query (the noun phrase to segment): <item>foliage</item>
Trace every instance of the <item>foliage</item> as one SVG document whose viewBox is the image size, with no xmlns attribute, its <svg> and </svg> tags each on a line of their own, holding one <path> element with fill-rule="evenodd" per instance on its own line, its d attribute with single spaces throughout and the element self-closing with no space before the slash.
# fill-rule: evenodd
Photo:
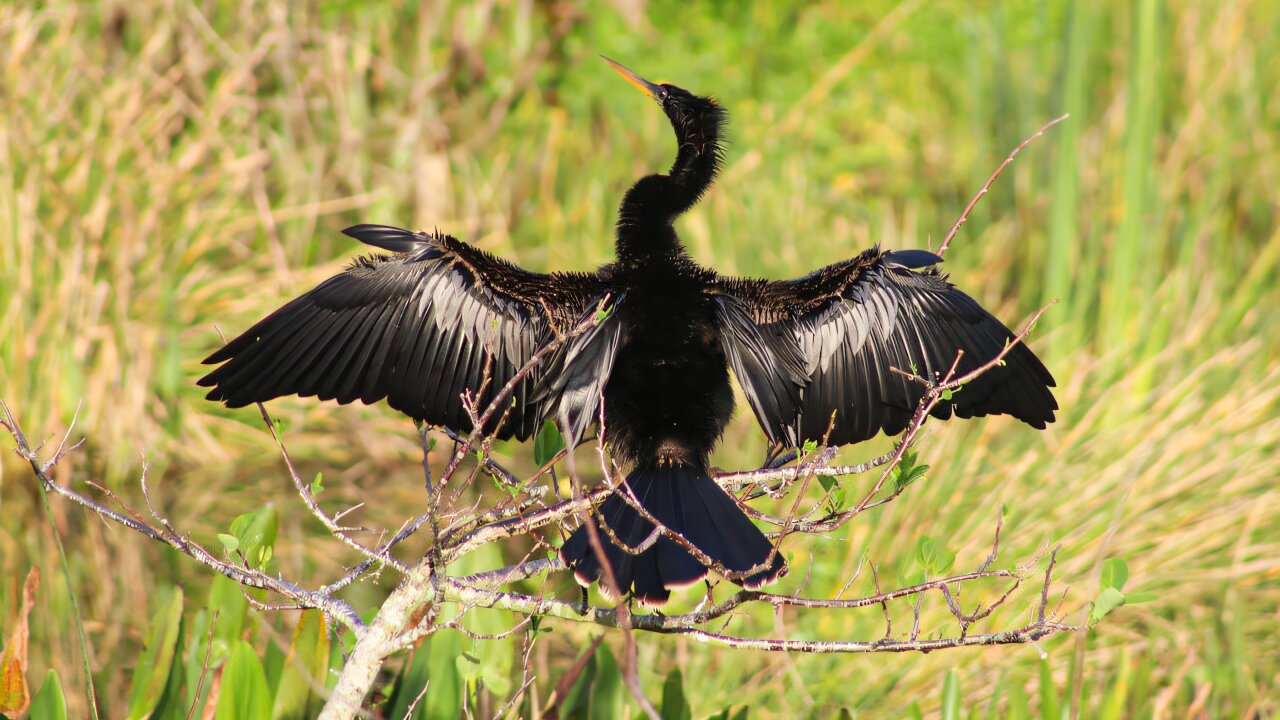
<svg viewBox="0 0 1280 720">
<path fill-rule="evenodd" d="M 1049 116 L 1073 115 L 1021 156 L 964 227 L 947 259 L 953 278 L 1011 323 L 1048 299 L 1061 299 L 1032 341 L 1058 377 L 1064 416 L 1044 435 L 998 420 L 934 426 L 928 443 L 929 479 L 912 485 L 908 501 L 831 541 L 787 548 L 821 593 L 870 556 L 889 578 L 917 573 L 923 536 L 965 559 L 985 554 L 981 530 L 1005 503 L 1011 555 L 1061 541 L 1068 561 L 1058 569 L 1081 605 L 1113 589 L 1125 599 L 1084 641 L 1047 643 L 1044 651 L 855 661 L 802 657 L 789 667 L 667 638 L 641 647 L 646 684 L 656 695 L 672 669 L 682 670 L 696 716 L 739 704 L 819 715 L 829 706 L 892 717 L 915 699 L 924 714 L 940 714 L 950 669 L 965 713 L 1057 717 L 1078 698 L 1088 716 L 1136 717 L 1158 707 L 1224 716 L 1273 711 L 1278 654 L 1267 652 L 1277 628 L 1275 451 L 1280 447 L 1277 306 L 1276 162 L 1277 6 L 1255 0 L 1227 4 L 1014 2 L 735 4 L 497 4 L 484 13 L 459 4 L 322 3 L 319 14 L 272 0 L 240 4 L 7 4 L 0 8 L 0 99 L 0 394 L 31 417 L 36 440 L 61 434 L 83 399 L 87 461 L 68 470 L 71 482 L 103 477 L 115 489 L 136 478 L 140 449 L 152 453 L 154 493 L 175 522 L 212 541 L 240 514 L 293 491 L 264 483 L 279 468 L 253 413 L 211 409 L 190 382 L 221 328 L 230 332 L 338 268 L 354 250 L 335 230 L 365 220 L 443 228 L 535 269 L 586 267 L 607 259 L 616 197 L 629 181 L 668 162 L 667 128 L 592 58 L 602 50 L 647 74 L 716 93 L 734 117 L 727 175 L 680 228 L 697 258 L 729 272 L 793 277 L 869 245 L 922 246 L 939 236 L 1007 148 Z M 72 611 L 62 584 L 45 583 L 32 618 L 30 681 L 55 666 L 75 717 L 85 716 L 80 651 L 67 629 L 83 614 L 107 717 L 124 716 L 162 587 L 187 588 L 179 640 L 183 697 L 211 692 L 203 658 L 220 668 L 241 639 L 257 649 L 269 684 L 296 617 L 253 611 L 237 586 L 206 580 L 140 540 L 57 511 L 81 611 Z M 411 433 L 386 411 L 287 401 L 275 404 L 308 477 L 325 470 L 323 502 L 334 508 L 364 503 L 374 525 L 423 500 Z M 55 573 L 58 555 L 12 456 L 1 459 L 0 600 L 14 609 L 19 578 L 34 564 Z M 317 574 L 356 560 L 313 550 L 314 525 L 281 518 L 271 562 L 294 573 Z M 752 467 L 764 450 L 748 420 L 730 426 L 719 466 Z M 862 636 L 881 618 L 850 613 L 820 627 L 782 616 L 797 632 Z M 587 637 L 559 627 L 550 637 L 549 668 L 563 673 Z M 1133 569 L 1127 584 L 1100 578 L 1103 557 L 1124 557 Z M 373 581 L 348 590 L 355 603 L 371 608 L 390 588 Z M 502 460 L 527 465 L 530 450 L 496 446 Z M 570 31 L 557 37 L 547 7 L 568 12 Z M 1157 594 L 1143 606 L 1125 584 Z M 883 451 L 884 444 L 850 452 L 855 460 Z M 768 632 L 773 617 L 746 619 Z"/>
</svg>

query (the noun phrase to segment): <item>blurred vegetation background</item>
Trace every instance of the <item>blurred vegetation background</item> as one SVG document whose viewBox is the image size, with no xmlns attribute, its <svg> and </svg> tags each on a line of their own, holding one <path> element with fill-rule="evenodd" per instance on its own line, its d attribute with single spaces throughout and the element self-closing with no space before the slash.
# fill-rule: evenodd
<svg viewBox="0 0 1280 720">
<path fill-rule="evenodd" d="M 1133 571 L 1128 587 L 1156 594 L 1154 602 L 1121 608 L 1092 633 L 1024 647 L 887 657 L 784 656 L 716 650 L 675 638 L 642 637 L 641 664 L 655 694 L 669 670 L 682 669 L 697 717 L 747 703 L 754 717 L 825 717 L 844 707 L 865 718 L 938 713 L 949 670 L 976 716 L 1056 715 L 1076 693 L 1084 717 L 1261 717 L 1276 712 L 1280 656 L 1280 489 L 1276 487 L 1280 433 L 1280 4 L 1258 0 L 919 2 L 693 3 L 658 0 L 393 3 L 285 0 L 18 3 L 0 5 L 0 392 L 35 440 L 60 437 L 77 410 L 85 447 L 57 469 L 62 483 L 102 482 L 133 502 L 142 458 L 150 459 L 153 493 L 177 527 L 208 543 L 239 514 L 272 503 L 282 512 L 276 557 L 285 575 L 318 583 L 353 561 L 290 501 L 291 487 L 255 410 L 229 411 L 202 400 L 199 359 L 263 314 L 339 269 L 360 250 L 337 230 L 362 221 L 441 229 L 532 269 L 586 269 L 610 259 L 615 205 L 634 178 L 667 166 L 674 150 L 664 116 L 595 58 L 604 52 L 649 77 L 717 96 L 731 112 L 731 144 L 724 178 L 678 228 L 695 258 L 724 272 L 791 278 L 870 246 L 934 247 L 984 180 L 1019 140 L 1064 111 L 1072 117 L 1028 148 L 982 201 L 946 256 L 954 280 L 1012 326 L 1054 298 L 1031 343 L 1059 380 L 1060 421 L 1041 434 L 1006 419 L 932 425 L 921 451 L 929 479 L 829 541 L 793 543 L 791 587 L 833 593 L 865 557 L 888 579 L 907 571 L 918 538 L 932 536 L 972 567 L 987 555 L 997 512 L 1006 507 L 1002 567 L 1059 544 L 1066 609 L 1082 608 L 1097 592 L 1100 561 L 1122 556 Z M 182 557 L 54 501 L 106 716 L 123 715 L 131 669 L 161 589 L 180 583 L 192 614 L 210 593 L 208 575 Z M 413 427 L 388 410 L 282 399 L 272 405 L 305 472 L 323 471 L 330 503 L 367 503 L 360 524 L 395 527 L 423 501 Z M 52 535 L 28 469 L 8 452 L 0 462 L 0 603 L 7 632 L 29 566 L 45 570 L 32 622 L 32 680 L 56 666 L 82 712 L 80 654 Z M 840 614 L 743 618 L 743 633 L 872 640 L 884 631 L 879 608 Z M 534 658 L 544 698 L 592 632 L 560 622 Z M 726 469 L 758 465 L 763 439 L 744 410 L 715 460 Z M 288 633 L 295 618 L 252 611 L 245 636 L 263 649 Z M 363 608 L 375 608 L 390 577 L 348 591 Z M 1011 627 L 1024 621 L 1030 597 L 993 620 Z M 943 629 L 946 607 L 925 607 L 924 629 Z M 505 460 L 529 469 L 530 448 L 507 446 Z M 884 440 L 843 452 L 851 461 L 883 451 Z M 550 578 L 548 592 L 575 593 L 567 577 Z"/>
</svg>

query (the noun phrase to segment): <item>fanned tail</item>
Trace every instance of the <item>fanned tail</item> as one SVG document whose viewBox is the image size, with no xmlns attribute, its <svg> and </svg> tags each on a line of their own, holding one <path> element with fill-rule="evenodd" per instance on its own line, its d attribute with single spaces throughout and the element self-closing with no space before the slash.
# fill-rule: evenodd
<svg viewBox="0 0 1280 720">
<path fill-rule="evenodd" d="M 729 571 L 742 573 L 764 564 L 773 552 L 772 544 L 741 510 L 733 499 L 712 480 L 703 467 L 683 464 L 635 468 L 625 482 L 648 513 Z M 591 522 L 603 521 L 609 532 L 600 531 L 602 546 L 621 590 L 647 606 L 663 605 L 673 589 L 689 586 L 704 578 L 709 570 L 678 543 L 665 535 L 638 555 L 618 547 L 609 534 L 634 550 L 649 537 L 655 527 L 616 492 L 603 502 Z M 578 582 L 586 586 L 599 580 L 604 587 L 599 558 L 591 545 L 585 525 L 576 530 L 562 546 L 561 555 Z M 748 588 L 757 588 L 775 580 L 786 572 L 785 563 L 777 552 L 768 567 L 749 576 L 729 579 Z"/>
</svg>

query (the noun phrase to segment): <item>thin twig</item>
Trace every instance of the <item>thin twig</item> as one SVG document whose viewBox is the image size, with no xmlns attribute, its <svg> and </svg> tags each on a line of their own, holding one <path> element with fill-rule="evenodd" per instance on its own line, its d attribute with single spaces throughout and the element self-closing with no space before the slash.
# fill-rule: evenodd
<svg viewBox="0 0 1280 720">
<path fill-rule="evenodd" d="M 1013 150 L 989 177 L 980 190 L 970 201 L 945 237 L 937 252 L 940 256 L 945 253 L 954 237 L 967 219 L 969 214 L 977 204 L 989 191 L 992 184 L 1021 151 L 1033 141 L 1042 135 L 1052 127 L 1068 118 L 1070 114 L 1064 114 L 1046 123 L 1038 131 L 1021 142 Z"/>
<path fill-rule="evenodd" d="M 124 526 L 149 538 L 173 548 L 241 585 L 271 591 L 311 608 L 319 609 L 360 636 L 365 631 L 365 624 L 349 604 L 323 593 L 307 590 L 280 577 L 255 569 L 226 562 L 218 558 L 198 543 L 163 526 L 157 527 L 150 525 L 112 493 L 102 490 L 124 508 L 126 515 L 110 509 L 53 481 L 47 474 L 54 466 L 42 461 L 30 447 L 15 418 L 5 406 L 5 426 L 15 439 L 17 453 L 29 463 L 35 476 L 44 488 L 74 502 L 106 519 Z"/>
</svg>

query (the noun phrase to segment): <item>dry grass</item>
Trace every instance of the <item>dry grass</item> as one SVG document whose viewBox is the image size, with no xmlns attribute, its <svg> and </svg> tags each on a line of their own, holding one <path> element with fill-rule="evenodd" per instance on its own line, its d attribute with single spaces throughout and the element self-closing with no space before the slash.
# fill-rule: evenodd
<svg viewBox="0 0 1280 720">
<path fill-rule="evenodd" d="M 891 578 L 922 533 L 973 561 L 984 556 L 996 509 L 1007 503 L 1008 559 L 1060 542 L 1070 608 L 1090 600 L 1102 556 L 1127 557 L 1134 587 L 1159 593 L 1159 601 L 1121 610 L 1084 643 L 1085 704 L 1100 715 L 1114 696 L 1126 715 L 1238 716 L 1250 707 L 1274 712 L 1280 618 L 1277 464 L 1280 431 L 1278 158 L 1279 12 L 1261 1 L 1105 9 L 1019 2 L 988 7 L 878 3 L 693 10 L 674 2 L 626 4 L 645 21 L 637 30 L 613 6 L 579 10 L 566 3 L 437 5 L 426 11 L 325 3 L 312 15 L 276 0 L 231 4 L 178 2 L 145 4 L 0 6 L 0 391 L 36 438 L 60 433 L 81 403 L 80 429 L 90 440 L 68 482 L 97 477 L 124 486 L 150 452 L 170 514 L 193 532 L 212 534 L 245 509 L 284 495 L 284 476 L 254 414 L 210 407 L 192 384 L 201 358 L 217 345 L 216 324 L 230 333 L 336 269 L 356 250 L 336 230 L 360 220 L 440 228 L 534 268 L 585 268 L 608 259 L 614 204 L 630 180 L 667 162 L 670 142 L 662 117 L 591 58 L 601 50 L 652 76 L 717 94 L 733 113 L 731 160 L 724 181 L 680 227 L 695 256 L 728 272 L 796 275 L 876 242 L 897 247 L 936 243 L 973 190 L 1019 137 L 1063 110 L 1073 118 L 1024 154 L 975 213 L 947 258 L 956 281 L 1011 323 L 1048 298 L 1061 297 L 1035 342 L 1060 380 L 1063 418 L 1045 434 L 1002 420 L 933 427 L 925 456 L 931 478 L 878 519 L 849 528 L 845 544 L 794 548 L 798 563 L 813 555 L 812 588 L 830 588 L 866 554 Z M 872 716 L 894 716 L 912 700 L 933 713 L 945 669 L 956 667 L 972 707 L 1013 685 L 1036 692 L 1040 659 L 1026 651 L 941 654 L 877 660 L 726 655 L 672 640 L 649 643 L 645 665 L 660 675 L 675 661 L 699 678 L 697 710 L 750 700 L 762 717 L 851 705 Z M 56 504 L 105 700 L 117 709 L 154 585 L 182 581 L 198 603 L 206 581 L 171 557 Z M 420 501 L 411 429 L 384 410 L 281 400 L 273 407 L 308 470 L 324 468 L 333 503 L 366 500 L 372 524 Z M 52 541 L 23 468 L 7 454 L 0 463 L 0 598 L 8 608 L 29 564 L 56 578 Z M 77 660 L 63 587 L 50 579 L 42 588 L 32 646 L 37 673 L 52 663 L 72 680 Z M 347 560 L 309 551 L 309 527 L 286 512 L 278 557 L 300 575 Z M 727 468 L 754 464 L 762 454 L 758 434 L 743 415 L 716 461 Z M 876 633 L 880 616 L 832 616 L 795 632 L 858 637 Z M 1054 684 L 1067 687 L 1070 641 L 1046 647 Z M 551 674 L 576 633 L 565 633 L 545 662 Z M 379 588 L 357 588 L 372 604 Z"/>
</svg>

